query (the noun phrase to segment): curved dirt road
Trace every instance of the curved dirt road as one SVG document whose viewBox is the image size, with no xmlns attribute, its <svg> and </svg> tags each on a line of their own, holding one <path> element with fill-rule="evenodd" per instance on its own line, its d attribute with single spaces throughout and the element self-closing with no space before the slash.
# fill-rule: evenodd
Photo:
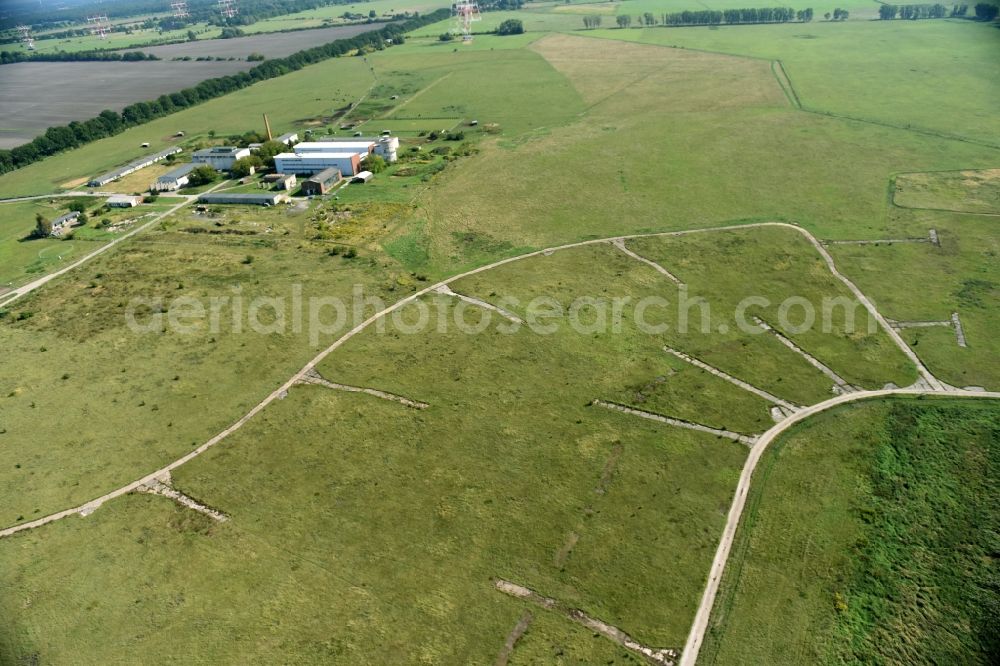
<svg viewBox="0 0 1000 666">
<path fill-rule="evenodd" d="M 181 458 L 130 483 L 83 504 L 34 520 L 0 530 L 0 538 L 76 515 L 86 516 L 108 501 L 131 492 L 194 459 L 236 431 L 271 403 L 281 397 L 324 359 L 356 335 L 375 322 L 421 297 L 457 281 L 513 262 L 574 248 L 639 238 L 652 238 L 765 227 L 781 227 L 794 230 L 806 237 L 823 257 L 832 274 L 848 287 L 899 347 L 915 364 L 922 378 L 933 387 L 943 387 L 930 373 L 898 334 L 893 330 L 856 285 L 836 270 L 832 258 L 812 234 L 801 227 L 784 222 L 758 222 L 750 224 L 740 224 L 594 239 L 560 245 L 497 261 L 449 278 L 424 288 L 396 302 L 354 327 L 318 354 L 301 369 L 230 426 Z M 711 594 L 711 599 L 704 598 L 698 612 L 688 643 L 694 646 L 694 657 L 701 642 L 718 586 L 717 578 L 725 566 L 733 536 L 724 536 L 712 568 L 705 594 Z M 907 390 L 858 392 L 832 399 L 844 402 L 894 393 L 944 393 L 941 388 L 928 390 Z M 783 421 L 766 433 L 779 434 L 784 428 L 775 432 L 782 424 L 798 422 L 809 415 L 838 403 L 829 400 L 798 412 L 794 418 Z M 109 248 L 110 244 L 74 263 L 33 283 L 30 291 L 63 274 Z M 738 523 L 746 488 L 742 477 L 730 514 Z M 186 201 L 156 219 L 116 240 L 116 244 L 146 228 L 161 218 L 190 203 Z M 994 397 L 1000 394 L 973 393 L 955 390 L 944 394 L 974 397 Z M 764 445 L 759 444 L 751 449 L 750 457 L 756 466 L 755 452 L 763 450 L 769 440 L 764 440 Z M 686 659 L 688 651 L 682 657 L 682 663 L 695 663 Z M 727 535 L 731 526 L 727 523 Z"/>
<path fill-rule="evenodd" d="M 895 395 L 933 395 L 968 398 L 1000 399 L 1000 392 L 974 392 L 954 389 L 929 390 L 904 388 L 867 391 L 843 394 L 804 409 L 777 424 L 760 436 L 751 450 L 742 470 L 720 542 L 712 563 L 704 592 L 691 629 L 681 655 L 680 666 L 694 666 L 704 637 L 721 580 L 745 505 L 754 470 L 768 445 L 789 428 L 818 413 L 846 403 Z"/>
</svg>

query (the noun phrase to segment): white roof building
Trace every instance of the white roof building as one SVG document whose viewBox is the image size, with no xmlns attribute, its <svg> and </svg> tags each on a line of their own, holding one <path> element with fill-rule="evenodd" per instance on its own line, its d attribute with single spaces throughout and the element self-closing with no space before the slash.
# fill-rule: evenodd
<svg viewBox="0 0 1000 666">
<path fill-rule="evenodd" d="M 139 196 L 121 195 L 110 196 L 106 203 L 110 207 L 134 207 L 140 205 L 143 201 L 143 197 Z"/>
<path fill-rule="evenodd" d="M 311 141 L 298 143 L 293 148 L 294 153 L 355 153 L 363 157 L 376 148 L 376 142 L 368 140 L 346 140 L 342 141 L 330 140 L 325 141 Z"/>
</svg>

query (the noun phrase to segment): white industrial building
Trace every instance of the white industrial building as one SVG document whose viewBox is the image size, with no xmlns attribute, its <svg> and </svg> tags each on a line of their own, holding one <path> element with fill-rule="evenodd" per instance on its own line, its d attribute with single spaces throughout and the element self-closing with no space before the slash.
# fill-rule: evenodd
<svg viewBox="0 0 1000 666">
<path fill-rule="evenodd" d="M 274 157 L 276 171 L 281 173 L 290 174 L 311 175 L 333 167 L 338 170 L 345 176 L 352 176 L 360 170 L 361 156 L 355 152 L 305 152 L 301 153 L 282 153 Z"/>
<path fill-rule="evenodd" d="M 371 152 L 375 150 L 375 142 L 368 140 L 346 140 L 342 141 L 330 140 L 324 140 L 320 141 L 312 141 L 302 142 L 293 146 L 293 151 L 298 154 L 305 153 L 353 153 L 357 154 L 361 157 L 365 157 Z"/>
<path fill-rule="evenodd" d="M 135 207 L 143 203 L 143 197 L 139 196 L 123 195 L 116 195 L 109 198 L 106 203 L 110 207 L 117 207 L 122 208 Z"/>
<path fill-rule="evenodd" d="M 399 138 L 391 136 L 384 136 L 377 139 L 346 139 L 342 140 L 331 138 L 325 138 L 318 140 L 299 143 L 292 148 L 295 153 L 314 153 L 357 152 L 362 158 L 372 153 L 382 156 L 388 162 L 394 162 L 398 159 L 397 155 L 399 144 Z"/>
<path fill-rule="evenodd" d="M 381 156 L 388 163 L 396 162 L 398 158 L 399 138 L 391 136 L 384 136 L 379 138 L 375 149 L 375 153 Z"/>
<path fill-rule="evenodd" d="M 397 154 L 399 143 L 398 137 L 385 136 L 375 140 L 368 139 L 354 140 L 323 140 L 298 143 L 291 149 L 295 152 L 282 153 L 274 157 L 276 172 L 310 175 L 332 168 L 339 170 L 344 177 L 352 177 L 361 170 L 361 161 L 370 154 L 380 155 L 388 162 L 395 162 L 398 158 Z"/>
<path fill-rule="evenodd" d="M 290 146 L 299 140 L 298 134 L 295 132 L 289 132 L 278 137 L 274 140 L 284 144 Z"/>
<path fill-rule="evenodd" d="M 201 150 L 194 152 L 192 156 L 193 162 L 197 164 L 207 164 L 219 171 L 227 171 L 231 169 L 236 160 L 250 156 L 250 149 L 228 146 L 221 146 Z"/>
<path fill-rule="evenodd" d="M 150 189 L 157 191 L 171 191 L 176 190 L 188 184 L 190 172 L 197 166 L 193 163 L 187 163 L 160 176 Z"/>
</svg>

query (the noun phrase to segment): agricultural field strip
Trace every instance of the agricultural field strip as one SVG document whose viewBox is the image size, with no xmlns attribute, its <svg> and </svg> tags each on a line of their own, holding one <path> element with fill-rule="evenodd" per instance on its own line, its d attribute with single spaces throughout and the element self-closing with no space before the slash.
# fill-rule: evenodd
<svg viewBox="0 0 1000 666">
<path fill-rule="evenodd" d="M 761 328 L 774 336 L 784 345 L 804 358 L 807 362 L 832 380 L 837 386 L 841 390 L 848 392 L 857 390 L 850 385 L 832 369 L 801 348 L 792 341 L 771 326 L 760 317 L 754 316 L 753 319 Z"/>
<path fill-rule="evenodd" d="M 301 369 L 230 426 L 187 454 L 156 471 L 80 506 L 71 508 L 25 523 L 0 530 L 0 538 L 50 523 L 72 515 L 92 512 L 108 501 L 134 491 L 143 485 L 172 471 L 205 452 L 239 429 L 275 400 L 283 398 L 294 385 L 298 383 L 328 356 L 373 323 L 423 296 L 451 283 L 498 267 L 533 257 L 550 255 L 556 251 L 607 243 L 634 238 L 650 238 L 680 236 L 698 233 L 739 230 L 767 227 L 788 228 L 804 235 L 823 257 L 832 273 L 847 286 L 917 368 L 922 378 L 917 382 L 927 388 L 897 389 L 849 394 L 857 399 L 873 395 L 889 395 L 894 391 L 904 393 L 945 393 L 962 396 L 1000 396 L 1000 394 L 972 393 L 952 388 L 947 389 L 927 369 L 916 355 L 856 285 L 836 270 L 833 260 L 819 241 L 806 229 L 789 223 L 779 222 L 760 222 L 679 231 L 639 234 L 587 240 L 544 249 L 496 261 L 446 279 L 417 291 L 376 313 L 347 332 L 318 354 Z M 93 254 L 47 277 L 46 281 L 64 273 L 86 260 Z M 796 413 L 817 413 L 811 407 Z M 831 400 L 814 406 L 830 405 Z"/>
<path fill-rule="evenodd" d="M 694 666 L 707 629 L 711 612 L 745 504 L 754 471 L 763 453 L 771 442 L 791 427 L 816 414 L 847 403 L 898 395 L 914 396 L 935 395 L 950 397 L 1000 399 L 1000 392 L 975 392 L 952 388 L 945 389 L 897 388 L 843 394 L 808 407 L 775 425 L 758 438 L 756 445 L 752 447 L 742 470 L 724 530 L 711 567 L 704 592 L 683 650 L 679 666 Z"/>
<path fill-rule="evenodd" d="M 10 304 L 54 279 L 80 266 L 110 249 L 116 245 L 143 231 L 196 200 L 197 195 L 183 195 L 186 199 L 143 224 L 117 238 L 110 241 L 75 262 L 0 296 L 0 306 L 6 306 Z M 212 192 L 229 181 L 223 181 L 206 192 Z M 46 195 L 42 198 L 47 198 L 53 195 Z"/>
<path fill-rule="evenodd" d="M 613 402 L 595 399 L 592 404 L 603 408 L 628 414 L 678 427 L 702 432 L 731 439 L 746 445 L 751 448 L 759 435 L 748 436 L 735 432 L 716 428 L 643 410 Z"/>
<path fill-rule="evenodd" d="M 724 380 L 744 390 L 754 394 L 772 403 L 794 412 L 804 407 L 793 404 L 733 376 L 681 351 L 664 346 L 664 351 L 690 364 Z"/>
<path fill-rule="evenodd" d="M 627 255 L 637 260 L 650 266 L 665 276 L 679 286 L 685 286 L 685 283 L 671 273 L 658 263 L 641 256 L 628 248 L 625 244 L 624 239 L 619 239 L 612 242 L 613 245 Z"/>
</svg>

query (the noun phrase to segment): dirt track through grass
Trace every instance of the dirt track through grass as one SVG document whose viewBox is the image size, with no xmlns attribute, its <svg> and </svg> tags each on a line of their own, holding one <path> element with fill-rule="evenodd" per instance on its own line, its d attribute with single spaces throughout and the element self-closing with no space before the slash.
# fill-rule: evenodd
<svg viewBox="0 0 1000 666">
<path fill-rule="evenodd" d="M 533 257 L 544 256 L 560 250 L 602 244 L 608 244 L 621 237 L 588 240 L 536 251 L 500 260 L 452 277 L 411 294 L 361 322 L 313 358 L 309 363 L 230 426 L 190 452 L 166 466 L 130 483 L 82 505 L 64 510 L 38 519 L 0 530 L 0 538 L 50 523 L 74 515 L 89 514 L 106 502 L 133 491 L 139 487 L 183 465 L 211 448 L 239 429 L 274 401 L 283 398 L 292 387 L 312 372 L 318 364 L 352 338 L 374 323 L 406 305 L 451 283 L 501 266 Z M 806 230 L 791 224 L 776 222 L 763 222 L 743 225 L 728 225 L 720 227 L 630 236 L 624 238 L 683 236 L 694 234 L 773 227 L 790 229 L 804 236 L 822 256 L 832 274 L 848 287 L 876 319 L 896 344 L 917 366 L 923 384 L 933 391 L 945 391 L 941 383 L 929 373 L 914 353 L 862 292 L 836 269 L 833 260 L 819 241 Z M 58 274 L 46 277 L 50 280 Z"/>
</svg>

